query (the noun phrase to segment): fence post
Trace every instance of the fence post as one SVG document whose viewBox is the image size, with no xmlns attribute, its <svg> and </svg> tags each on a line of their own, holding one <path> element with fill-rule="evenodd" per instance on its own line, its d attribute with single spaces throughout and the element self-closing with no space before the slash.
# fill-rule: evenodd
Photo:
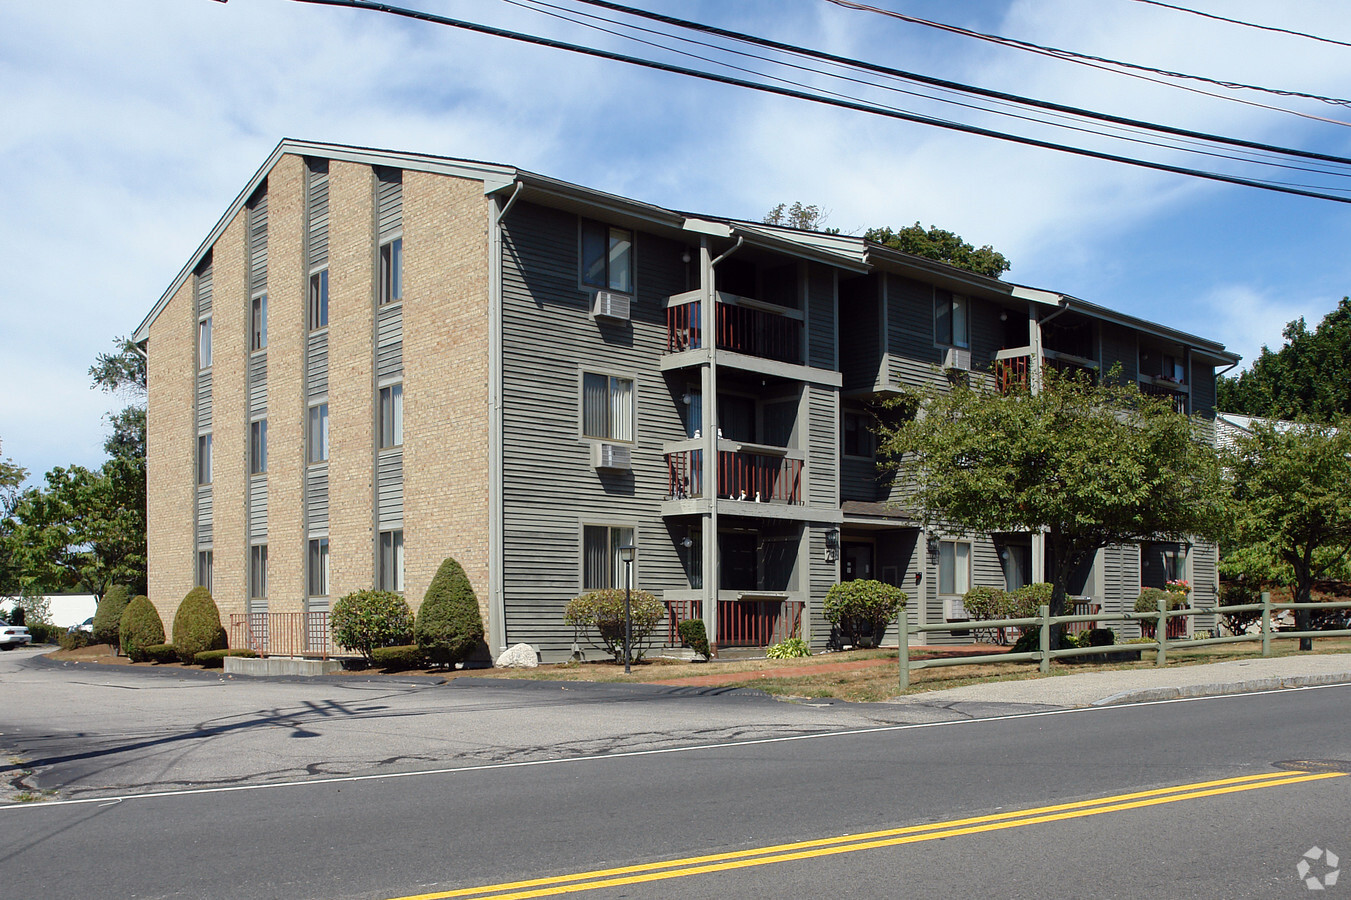
<svg viewBox="0 0 1351 900">
<path fill-rule="evenodd" d="M 1271 655 L 1271 634 L 1272 630 L 1271 613 L 1271 593 L 1265 590 L 1261 595 L 1262 608 L 1261 615 L 1262 641 L 1261 641 L 1263 658 Z"/>
<path fill-rule="evenodd" d="M 1167 640 L 1167 610 L 1168 600 L 1159 598 L 1156 602 L 1156 639 L 1158 646 L 1156 661 L 1156 667 L 1162 667 L 1166 666 Z"/>
<path fill-rule="evenodd" d="M 1049 615 L 1049 606 L 1041 605 L 1038 610 L 1038 614 L 1041 620 L 1039 639 L 1039 649 L 1040 653 L 1039 668 L 1041 674 L 1048 674 L 1050 666 L 1050 641 L 1051 637 Z"/>
<path fill-rule="evenodd" d="M 899 613 L 898 630 L 899 682 L 901 691 L 907 690 L 910 685 L 909 646 L 909 630 L 908 613 L 903 604 Z"/>
</svg>

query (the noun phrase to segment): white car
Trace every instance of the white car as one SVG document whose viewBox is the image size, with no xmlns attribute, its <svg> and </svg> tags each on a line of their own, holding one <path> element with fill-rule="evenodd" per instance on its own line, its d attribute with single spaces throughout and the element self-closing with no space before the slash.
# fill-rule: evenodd
<svg viewBox="0 0 1351 900">
<path fill-rule="evenodd" d="M 6 620 L 0 619 L 0 650 L 8 651 L 17 646 L 24 646 L 31 643 L 32 637 L 27 627 L 8 624 Z"/>
</svg>

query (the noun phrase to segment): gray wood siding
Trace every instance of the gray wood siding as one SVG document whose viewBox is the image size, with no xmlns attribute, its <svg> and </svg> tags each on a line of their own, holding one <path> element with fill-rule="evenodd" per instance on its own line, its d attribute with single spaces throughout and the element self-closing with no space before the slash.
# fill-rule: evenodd
<svg viewBox="0 0 1351 900">
<path fill-rule="evenodd" d="M 376 360 L 376 373 L 378 378 L 394 377 L 402 374 L 402 304 L 390 304 L 379 308 L 376 325 L 377 337 Z"/>
<path fill-rule="evenodd" d="M 213 537 L 213 493 L 210 485 L 201 485 L 196 488 L 196 541 L 198 545 L 208 545 L 212 543 Z"/>
<path fill-rule="evenodd" d="M 266 476 L 259 475 L 250 477 L 248 502 L 249 506 L 248 523 L 248 534 L 251 542 L 266 542 L 268 527 L 268 481 Z"/>
<path fill-rule="evenodd" d="M 196 422 L 198 429 L 210 429 L 212 422 L 212 373 L 208 371 L 199 371 L 196 378 Z"/>
<path fill-rule="evenodd" d="M 403 528 L 403 473 L 401 448 L 380 451 L 377 461 L 377 482 L 376 491 L 378 527 L 380 531 Z"/>
<path fill-rule="evenodd" d="M 212 294 L 213 276 L 212 267 L 209 263 L 198 271 L 197 275 L 196 294 L 197 313 L 199 318 L 210 314 L 212 307 Z"/>
<path fill-rule="evenodd" d="M 1113 545 L 1100 552 L 1100 558 L 1103 568 L 1103 613 L 1119 613 L 1133 610 L 1135 601 L 1140 591 L 1140 556 L 1139 547 L 1135 545 Z M 1138 625 L 1132 623 L 1121 627 L 1120 633 L 1127 637 L 1138 636 L 1140 632 Z"/>
<path fill-rule="evenodd" d="M 840 481 L 840 494 L 842 500 L 852 500 L 872 502 L 878 499 L 879 490 L 877 481 L 878 469 L 874 461 L 857 457 L 842 457 L 840 465 L 841 474 Z"/>
<path fill-rule="evenodd" d="M 308 534 L 312 536 L 326 534 L 329 527 L 329 475 L 327 462 L 309 465 L 306 472 L 305 492 L 306 526 Z"/>
<path fill-rule="evenodd" d="M 1191 368 L 1190 377 L 1191 399 L 1191 412 L 1207 419 L 1213 419 L 1215 414 L 1216 394 L 1216 380 L 1214 370 L 1211 366 L 1199 363 L 1193 362 Z"/>
<path fill-rule="evenodd" d="M 264 188 L 256 197 L 249 209 L 248 228 L 249 256 L 249 292 L 252 294 L 266 289 L 268 254 L 268 199 Z"/>
<path fill-rule="evenodd" d="M 838 428 L 839 397 L 837 389 L 809 384 L 806 388 L 807 400 L 807 468 L 808 502 L 814 505 L 839 506 L 839 482 L 840 442 Z"/>
<path fill-rule="evenodd" d="M 329 209 L 329 165 L 327 160 L 307 160 L 307 244 L 309 257 L 308 264 L 311 269 L 328 265 Z"/>
<path fill-rule="evenodd" d="M 890 384 L 915 384 L 930 381 L 934 376 L 931 367 L 942 363 L 942 352 L 933 345 L 933 290 L 931 285 L 894 275 L 888 275 L 887 295 L 888 307 L 887 350 L 890 355 Z M 914 380 L 922 372 L 922 381 Z"/>
<path fill-rule="evenodd" d="M 1121 376 L 1124 382 L 1133 384 L 1138 374 L 1138 364 L 1137 341 L 1135 333 L 1127 328 L 1109 323 L 1101 323 L 1102 368 L 1104 374 L 1119 362 L 1121 366 Z"/>
<path fill-rule="evenodd" d="M 328 393 L 329 346 L 328 331 L 309 334 L 307 342 L 306 379 L 306 394 L 308 400 L 317 400 Z"/>
<path fill-rule="evenodd" d="M 250 416 L 258 416 L 264 414 L 267 408 L 267 355 L 265 351 L 260 351 L 250 356 L 248 374 L 249 402 Z"/>
<path fill-rule="evenodd" d="M 639 553 L 634 584 L 655 593 L 687 587 L 678 544 L 685 525 L 667 526 L 658 512 L 668 486 L 662 443 L 683 438 L 679 399 L 685 381 L 673 375 L 674 393 L 657 369 L 665 344 L 665 298 L 686 289 L 681 245 L 639 232 L 636 236 L 636 291 L 630 323 L 607 323 L 589 317 L 591 294 L 578 287 L 578 220 L 574 215 L 521 202 L 504 221 L 502 269 L 503 294 L 504 508 L 504 582 L 507 643 L 527 642 L 557 656 L 571 651 L 574 635 L 561 619 L 564 605 L 581 591 L 581 523 L 636 525 Z M 579 437 L 580 373 L 583 369 L 636 377 L 636 426 L 632 473 L 599 473 L 590 466 L 590 443 Z"/>
<path fill-rule="evenodd" d="M 832 627 L 825 619 L 822 608 L 824 597 L 831 587 L 839 581 L 840 562 L 826 562 L 826 551 L 825 534 L 835 525 L 811 523 L 807 529 L 808 576 L 806 613 L 804 618 L 810 625 L 810 645 L 815 652 L 826 649 L 830 640 Z"/>
<path fill-rule="evenodd" d="M 1192 606 L 1201 609 L 1213 609 L 1217 606 L 1219 581 L 1218 564 L 1219 549 L 1215 544 L 1198 541 L 1191 550 L 1189 562 L 1193 591 L 1189 598 Z M 1203 614 L 1195 617 L 1193 627 L 1197 629 L 1207 629 L 1214 628 L 1216 624 L 1216 616 L 1212 614 Z"/>
<path fill-rule="evenodd" d="M 968 301 L 968 315 L 972 370 L 988 370 L 992 365 L 995 355 L 1002 347 L 1004 335 L 1004 323 L 999 320 L 1000 307 L 983 299 L 971 297 Z"/>
<path fill-rule="evenodd" d="M 837 366 L 836 355 L 836 342 L 835 284 L 833 270 L 824 266 L 812 264 L 807 267 L 807 360 L 809 365 L 820 368 L 835 370 Z"/>
<path fill-rule="evenodd" d="M 383 242 L 397 235 L 402 230 L 402 172 L 395 170 L 378 170 L 376 185 L 376 206 L 379 241 Z"/>
<path fill-rule="evenodd" d="M 880 302 L 881 279 L 876 275 L 842 280 L 839 291 L 840 341 L 840 367 L 845 391 L 869 391 L 885 376 L 881 371 L 883 348 Z"/>
</svg>

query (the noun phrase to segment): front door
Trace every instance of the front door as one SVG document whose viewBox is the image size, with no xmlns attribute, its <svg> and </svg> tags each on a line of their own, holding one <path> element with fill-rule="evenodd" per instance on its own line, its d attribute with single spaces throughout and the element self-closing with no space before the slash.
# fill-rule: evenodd
<svg viewBox="0 0 1351 900">
<path fill-rule="evenodd" d="M 873 555 L 874 549 L 872 544 L 845 542 L 843 546 L 843 571 L 842 580 L 874 579 Z"/>
</svg>

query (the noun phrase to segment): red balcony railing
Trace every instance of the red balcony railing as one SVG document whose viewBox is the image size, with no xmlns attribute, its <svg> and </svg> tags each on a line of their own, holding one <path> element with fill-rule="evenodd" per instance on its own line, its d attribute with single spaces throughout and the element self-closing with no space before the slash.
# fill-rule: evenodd
<svg viewBox="0 0 1351 900">
<path fill-rule="evenodd" d="M 716 347 L 720 349 L 773 360 L 797 364 L 802 363 L 802 321 L 793 317 L 719 301 L 716 305 Z M 701 307 L 699 300 L 667 308 L 668 343 L 667 352 L 674 353 L 702 348 Z"/>
<path fill-rule="evenodd" d="M 700 324 L 701 304 L 698 300 L 677 306 L 667 307 L 668 342 L 667 353 L 673 353 L 702 348 L 702 337 Z"/>
<path fill-rule="evenodd" d="M 1027 389 L 1031 382 L 1031 357 L 1025 355 L 1008 358 L 997 358 L 994 363 L 993 370 L 996 389 L 1003 394 L 1007 394 L 1016 389 Z"/>
<path fill-rule="evenodd" d="M 719 498 L 757 502 L 792 504 L 801 504 L 803 460 L 746 452 L 719 451 Z M 703 451 L 688 450 L 667 454 L 668 476 L 668 498 L 673 499 L 703 498 Z"/>
<path fill-rule="evenodd" d="M 263 656 L 315 656 L 326 658 L 334 651 L 329 625 L 329 611 L 230 614 L 228 642 L 231 649 L 251 649 Z"/>
<path fill-rule="evenodd" d="M 803 605 L 800 601 L 770 600 L 720 600 L 718 604 L 718 624 L 716 641 L 717 647 L 762 647 L 774 644 L 800 633 Z"/>
<path fill-rule="evenodd" d="M 702 601 L 697 600 L 669 600 L 665 602 L 668 614 L 668 630 L 666 646 L 678 647 L 683 645 L 678 630 L 679 622 L 691 619 L 702 619 Z"/>
<path fill-rule="evenodd" d="M 667 454 L 668 474 L 668 498 L 678 500 L 703 497 L 703 450 L 691 450 Z"/>
</svg>

